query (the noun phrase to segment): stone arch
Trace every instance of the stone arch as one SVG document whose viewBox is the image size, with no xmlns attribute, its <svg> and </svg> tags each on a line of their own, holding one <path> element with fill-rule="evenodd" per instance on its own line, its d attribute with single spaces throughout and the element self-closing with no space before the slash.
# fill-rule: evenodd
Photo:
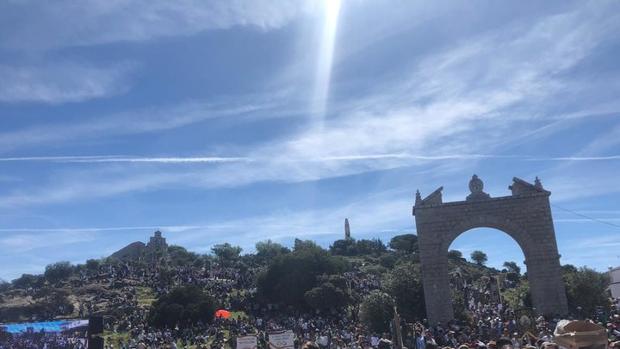
<svg viewBox="0 0 620 349">
<path fill-rule="evenodd" d="M 550 191 L 545 191 L 537 178 L 534 185 L 516 178 L 509 188 L 513 191 L 511 196 L 492 198 L 483 191 L 483 183 L 475 174 L 469 184 L 471 193 L 465 201 L 442 203 L 441 187 L 424 199 L 417 193 L 413 213 L 416 217 L 416 225 L 419 241 L 423 281 L 428 319 L 433 323 L 444 322 L 454 319 L 449 287 L 447 251 L 450 245 L 459 235 L 471 229 L 485 227 L 497 229 L 509 235 L 517 242 L 523 253 L 530 283 L 533 304 L 537 312 L 544 315 L 563 314 L 567 312 L 566 296 L 562 279 L 557 246 L 549 202 Z"/>
</svg>

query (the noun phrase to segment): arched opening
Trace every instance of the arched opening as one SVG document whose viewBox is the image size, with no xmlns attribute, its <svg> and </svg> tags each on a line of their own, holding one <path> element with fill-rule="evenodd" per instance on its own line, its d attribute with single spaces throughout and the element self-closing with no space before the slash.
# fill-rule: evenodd
<svg viewBox="0 0 620 349">
<path fill-rule="evenodd" d="M 521 246 L 515 239 L 503 231 L 492 228 L 474 228 L 459 234 L 451 243 L 448 249 L 448 261 L 449 279 L 454 315 L 456 319 L 472 321 L 483 324 L 482 329 L 489 332 L 484 334 L 493 337 L 500 337 L 506 333 L 495 333 L 497 326 L 493 326 L 494 318 L 509 319 L 511 324 L 503 329 L 508 331 L 515 330 L 521 325 L 517 322 L 522 315 L 531 315 L 531 297 L 529 293 L 529 284 L 525 277 L 526 267 L 524 263 L 525 256 Z"/>
<path fill-rule="evenodd" d="M 504 269 L 503 262 L 510 261 L 515 262 L 522 272 L 526 271 L 524 262 L 525 258 L 524 254 L 518 243 L 508 234 L 500 230 L 492 228 L 474 228 L 461 233 L 450 245 L 449 250 L 457 250 L 462 252 L 464 258 L 471 261 L 471 253 L 477 250 L 484 252 L 488 258 L 485 264 L 488 267 L 500 270 Z"/>
</svg>

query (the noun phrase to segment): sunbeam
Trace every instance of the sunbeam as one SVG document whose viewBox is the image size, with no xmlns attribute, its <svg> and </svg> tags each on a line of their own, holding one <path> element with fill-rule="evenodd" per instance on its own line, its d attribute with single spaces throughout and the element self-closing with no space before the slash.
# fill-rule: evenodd
<svg viewBox="0 0 620 349">
<path fill-rule="evenodd" d="M 341 4 L 341 0 L 325 0 L 324 5 L 324 16 L 323 27 L 318 55 L 312 110 L 312 114 L 315 119 L 315 126 L 320 130 L 323 126 L 329 94 L 330 80 L 333 61 L 335 48 L 336 35 Z"/>
</svg>

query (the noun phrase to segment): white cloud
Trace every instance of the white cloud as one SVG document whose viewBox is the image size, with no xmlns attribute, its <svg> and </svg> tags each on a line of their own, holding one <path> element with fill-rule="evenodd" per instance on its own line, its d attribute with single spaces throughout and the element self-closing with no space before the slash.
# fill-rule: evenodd
<svg viewBox="0 0 620 349">
<path fill-rule="evenodd" d="M 521 22 L 510 24 L 502 30 L 472 38 L 456 46 L 425 57 L 397 82 L 379 83 L 377 89 L 355 99 L 335 101 L 330 105 L 329 117 L 320 130 L 311 127 L 251 148 L 237 148 L 235 153 L 227 156 L 254 160 L 238 162 L 220 163 L 216 166 L 179 171 L 169 167 L 157 167 L 151 172 L 131 166 L 115 168 L 112 176 L 102 176 L 99 169 L 84 171 L 78 176 L 48 184 L 46 189 L 32 193 L 14 193 L 1 200 L 4 205 L 54 202 L 119 194 L 124 192 L 155 189 L 165 186 L 191 185 L 205 188 L 241 186 L 263 181 L 300 182 L 405 167 L 426 166 L 425 171 L 439 170 L 447 174 L 459 171 L 477 160 L 493 156 L 493 150 L 519 139 L 520 131 L 530 131 L 537 122 L 544 123 L 547 116 L 545 107 L 563 92 L 564 78 L 562 74 L 575 66 L 609 35 L 609 29 L 619 25 L 615 15 L 606 16 L 597 11 L 586 9 L 543 18 L 535 24 Z M 162 131 L 219 117 L 239 118 L 249 114 L 258 117 L 273 117 L 272 111 L 283 109 L 295 110 L 294 115 L 303 115 L 298 105 L 286 104 L 289 99 L 299 100 L 289 93 L 281 95 L 259 95 L 228 104 L 213 105 L 197 102 L 160 110 L 129 112 L 75 125 L 50 126 L 24 130 L 2 135 L 0 143 L 5 149 L 17 146 L 35 145 L 103 134 L 109 136 Z M 102 186 L 94 188 L 79 178 L 102 178 Z M 593 156 L 572 156 L 555 160 L 598 160 Z M 148 156 L 144 162 L 164 163 L 164 159 Z M 170 157 L 170 162 L 183 163 L 184 157 Z M 559 186 L 551 185 L 557 193 L 563 187 L 560 180 Z M 442 162 L 429 166 L 429 161 L 450 160 Z"/>
<path fill-rule="evenodd" d="M 187 101 L 176 105 L 142 109 L 95 116 L 83 115 L 78 115 L 79 120 L 71 123 L 50 122 L 6 132 L 0 134 L 0 152 L 49 144 L 57 145 L 72 142 L 105 138 L 109 141 L 118 136 L 160 132 L 178 128 L 216 118 L 249 119 L 258 117 L 271 118 L 283 117 L 283 110 L 276 110 L 281 105 L 280 99 L 286 96 L 277 93 L 273 93 L 266 97 L 257 101 L 256 96 L 250 96 L 238 97 L 236 102 L 218 103 Z"/>
<path fill-rule="evenodd" d="M 92 45 L 128 41 L 141 41 L 161 37 L 188 35 L 207 30 L 224 29 L 236 26 L 250 26 L 265 30 L 280 28 L 295 18 L 316 8 L 313 1 L 282 0 L 278 1 L 254 0 L 181 0 L 172 2 L 160 0 L 89 0 L 80 2 L 66 1 L 58 1 L 47 3 L 32 1 L 6 2 L 0 6 L 0 22 L 5 24 L 0 36 L 0 46 L 11 48 L 47 48 Z"/>
<path fill-rule="evenodd" d="M 124 93 L 129 89 L 128 75 L 132 69 L 132 64 L 123 64 L 105 68 L 71 63 L 59 63 L 52 65 L 32 66 L 0 65 L 0 102 L 10 103 L 37 102 L 53 104 L 71 102 L 79 102 L 96 98 L 107 97 Z"/>
<path fill-rule="evenodd" d="M 35 249 L 57 247 L 65 245 L 94 240 L 95 236 L 92 231 L 80 230 L 59 230 L 59 232 L 49 232 L 43 233 L 39 232 L 35 233 L 29 232 L 30 233 L 12 234 L 0 238 L 0 250 L 9 251 L 12 253 L 20 253 L 30 251 Z"/>
</svg>

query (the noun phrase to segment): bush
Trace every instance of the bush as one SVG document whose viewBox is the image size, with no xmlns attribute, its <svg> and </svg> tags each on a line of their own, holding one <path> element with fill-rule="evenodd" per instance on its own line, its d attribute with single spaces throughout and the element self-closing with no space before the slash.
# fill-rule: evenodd
<svg viewBox="0 0 620 349">
<path fill-rule="evenodd" d="M 394 315 L 394 309 L 395 301 L 387 293 L 376 290 L 370 293 L 369 295 L 364 298 L 360 306 L 360 319 L 371 331 L 378 332 L 385 332 L 389 331 L 391 321 Z"/>
<path fill-rule="evenodd" d="M 395 236 L 390 240 L 389 247 L 394 250 L 398 252 L 405 253 L 418 253 L 418 237 L 414 234 L 404 234 Z"/>
<path fill-rule="evenodd" d="M 45 279 L 52 283 L 56 283 L 62 280 L 65 280 L 71 276 L 73 272 L 74 268 L 68 261 L 58 262 L 53 264 L 47 265 L 44 274 Z"/>
<path fill-rule="evenodd" d="M 195 286 L 185 286 L 173 289 L 171 292 L 161 297 L 153 304 L 149 313 L 148 320 L 151 325 L 160 328 L 173 328 L 176 326 L 182 327 L 195 325 L 199 323 L 209 323 L 213 320 L 216 307 L 215 300 L 201 289 Z"/>
<path fill-rule="evenodd" d="M 607 310 L 609 303 L 607 293 L 607 287 L 609 284 L 608 274 L 600 273 L 586 267 L 576 269 L 571 269 L 567 268 L 563 276 L 565 281 L 567 297 L 570 312 L 579 316 L 594 314 L 597 307 L 603 307 Z"/>
<path fill-rule="evenodd" d="M 424 295 L 419 265 L 408 263 L 403 263 L 395 267 L 386 277 L 384 281 L 385 290 L 396 302 L 399 312 L 404 318 L 410 322 L 421 319 L 426 318 Z"/>
<path fill-rule="evenodd" d="M 266 270 L 259 275 L 257 283 L 259 297 L 264 301 L 289 305 L 296 307 L 306 307 L 305 293 L 319 285 L 319 277 L 324 274 L 330 275 L 340 273 L 347 269 L 345 261 L 340 258 L 332 256 L 325 250 L 315 245 L 309 245 L 304 243 L 303 247 L 297 243 L 294 252 L 276 257 L 270 264 Z"/>
<path fill-rule="evenodd" d="M 22 276 L 18 278 L 13 280 L 12 283 L 13 287 L 19 289 L 24 289 L 41 287 L 43 285 L 44 281 L 42 276 L 38 275 L 26 274 L 22 274 Z"/>
</svg>

